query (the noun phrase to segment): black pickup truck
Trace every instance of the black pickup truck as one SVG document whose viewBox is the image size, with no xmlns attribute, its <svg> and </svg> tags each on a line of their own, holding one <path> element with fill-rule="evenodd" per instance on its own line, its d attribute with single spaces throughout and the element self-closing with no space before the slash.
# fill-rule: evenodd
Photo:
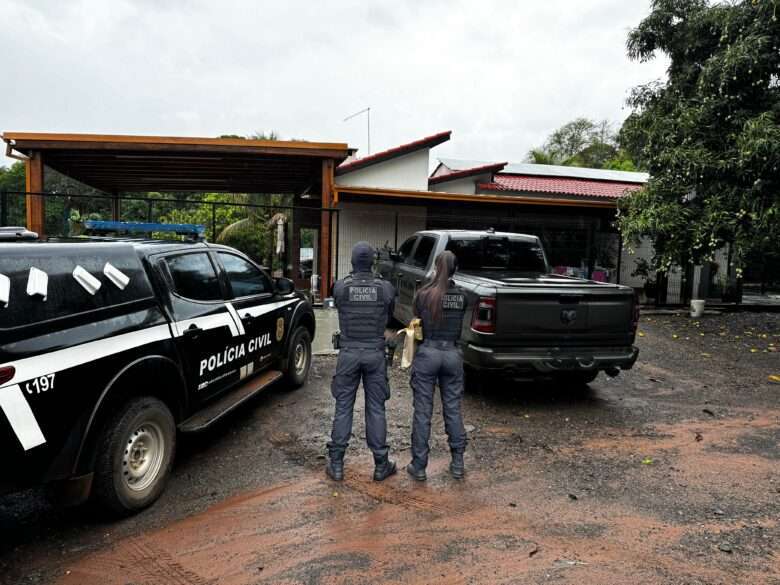
<svg viewBox="0 0 780 585">
<path fill-rule="evenodd" d="M 0 492 L 13 491 L 33 484 L 50 483 L 69 501 L 83 501 L 91 493 L 112 512 L 129 513 L 150 505 L 162 492 L 172 464 L 178 432 L 196 432 L 204 429 L 278 379 L 297 388 L 308 376 L 315 325 L 312 307 L 287 279 L 271 279 L 263 269 L 234 249 L 200 242 L 116 241 L 0 243 L 0 447 L 4 460 Z"/>
<path fill-rule="evenodd" d="M 396 286 L 395 318 L 406 324 L 413 316 L 412 301 L 418 288 L 430 278 L 435 257 L 444 250 L 451 250 L 458 258 L 459 268 L 454 281 L 466 291 L 471 313 L 464 321 L 462 344 L 465 365 L 471 369 L 507 373 L 517 377 L 558 377 L 577 382 L 591 382 L 601 370 L 614 375 L 621 369 L 630 369 L 637 359 L 638 349 L 633 346 L 639 315 L 638 303 L 633 290 L 629 287 L 551 274 L 541 242 L 536 236 L 488 231 L 431 230 L 419 232 L 405 241 L 398 251 L 380 251 L 379 273 Z"/>
</svg>

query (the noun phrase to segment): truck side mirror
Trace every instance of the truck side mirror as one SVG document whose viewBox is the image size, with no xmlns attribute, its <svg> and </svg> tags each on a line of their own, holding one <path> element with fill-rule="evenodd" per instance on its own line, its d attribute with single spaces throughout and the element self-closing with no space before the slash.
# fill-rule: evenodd
<svg viewBox="0 0 780 585">
<path fill-rule="evenodd" d="M 396 251 L 389 251 L 389 256 L 393 261 L 398 262 L 402 260 L 401 254 Z"/>
<path fill-rule="evenodd" d="M 286 295 L 291 293 L 295 291 L 295 287 L 294 283 L 291 279 L 280 277 L 275 279 L 275 293 L 282 295 Z"/>
</svg>

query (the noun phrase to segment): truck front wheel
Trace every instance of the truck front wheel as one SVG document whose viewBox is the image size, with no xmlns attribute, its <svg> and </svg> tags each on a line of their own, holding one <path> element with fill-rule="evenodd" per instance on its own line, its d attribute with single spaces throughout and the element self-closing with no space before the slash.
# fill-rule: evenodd
<svg viewBox="0 0 780 585">
<path fill-rule="evenodd" d="M 300 387 L 306 382 L 312 362 L 312 354 L 311 337 L 307 329 L 301 326 L 296 329 L 292 334 L 288 348 L 288 354 L 283 362 L 284 380 L 286 384 L 289 388 L 296 389 Z"/>
<path fill-rule="evenodd" d="M 93 494 L 98 504 L 117 515 L 127 515 L 148 507 L 161 495 L 169 477 L 175 452 L 176 436 L 175 421 L 168 407 L 158 399 L 151 397 L 140 397 L 125 403 L 105 424 L 98 439 Z"/>
</svg>

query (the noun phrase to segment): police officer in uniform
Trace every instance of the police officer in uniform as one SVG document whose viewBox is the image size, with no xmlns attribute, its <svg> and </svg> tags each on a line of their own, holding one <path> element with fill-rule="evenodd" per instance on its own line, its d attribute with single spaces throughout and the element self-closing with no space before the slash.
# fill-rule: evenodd
<svg viewBox="0 0 780 585">
<path fill-rule="evenodd" d="M 384 334 L 387 323 L 393 312 L 395 290 L 392 285 L 372 273 L 375 251 L 367 242 L 357 242 L 352 251 L 352 273 L 334 284 L 333 296 L 339 315 L 340 335 L 337 368 L 332 384 L 332 394 L 336 401 L 326 474 L 335 481 L 343 480 L 344 456 L 352 430 L 353 410 L 358 387 L 362 378 L 365 397 L 366 441 L 374 456 L 375 468 L 373 480 L 382 481 L 396 472 L 396 464 L 388 458 L 389 449 L 386 434 L 385 402 L 391 396 L 387 377 Z"/>
<path fill-rule="evenodd" d="M 467 442 L 461 411 L 463 391 L 463 365 L 461 349 L 457 348 L 466 306 L 466 293 L 451 280 L 457 268 L 457 259 L 451 251 L 444 251 L 435 259 L 435 272 L 432 280 L 419 290 L 414 301 L 414 313 L 422 320 L 423 340 L 412 363 L 411 384 L 413 392 L 414 409 L 412 433 L 412 460 L 406 467 L 407 472 L 417 481 L 425 481 L 434 401 L 434 393 L 437 382 L 440 388 L 445 428 L 451 453 L 450 473 L 456 479 L 463 479 L 465 472 L 463 455 Z"/>
</svg>

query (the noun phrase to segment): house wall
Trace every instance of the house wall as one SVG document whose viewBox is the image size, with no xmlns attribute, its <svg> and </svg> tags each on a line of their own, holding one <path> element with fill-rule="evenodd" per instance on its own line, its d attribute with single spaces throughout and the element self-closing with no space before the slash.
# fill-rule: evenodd
<svg viewBox="0 0 780 585">
<path fill-rule="evenodd" d="M 398 219 L 398 245 L 415 232 L 426 228 L 427 207 L 423 206 L 414 206 L 342 201 L 339 205 L 338 249 L 337 250 L 338 260 L 336 266 L 336 254 L 334 254 L 334 273 L 337 279 L 342 278 L 351 272 L 351 249 L 359 241 L 366 241 L 378 249 L 388 244 L 391 248 L 395 247 L 396 229 L 396 215 Z"/>
<path fill-rule="evenodd" d="M 491 174 L 487 173 L 485 174 L 461 178 L 450 181 L 430 185 L 429 191 L 456 193 L 471 194 L 476 194 L 476 185 L 481 182 L 488 182 L 491 178 Z"/>
<path fill-rule="evenodd" d="M 643 238 L 640 242 L 638 246 L 632 246 L 635 254 L 631 254 L 628 246 L 625 242 L 621 254 L 621 269 L 620 284 L 622 284 L 636 288 L 643 288 L 645 283 L 645 278 L 638 276 L 632 276 L 632 272 L 636 270 L 638 259 L 644 259 L 649 262 L 652 258 L 654 253 L 654 247 L 649 239 Z"/>
<path fill-rule="evenodd" d="M 355 186 L 424 191 L 428 189 L 428 163 L 429 149 L 424 149 L 382 162 L 335 177 L 336 186 Z"/>
</svg>

